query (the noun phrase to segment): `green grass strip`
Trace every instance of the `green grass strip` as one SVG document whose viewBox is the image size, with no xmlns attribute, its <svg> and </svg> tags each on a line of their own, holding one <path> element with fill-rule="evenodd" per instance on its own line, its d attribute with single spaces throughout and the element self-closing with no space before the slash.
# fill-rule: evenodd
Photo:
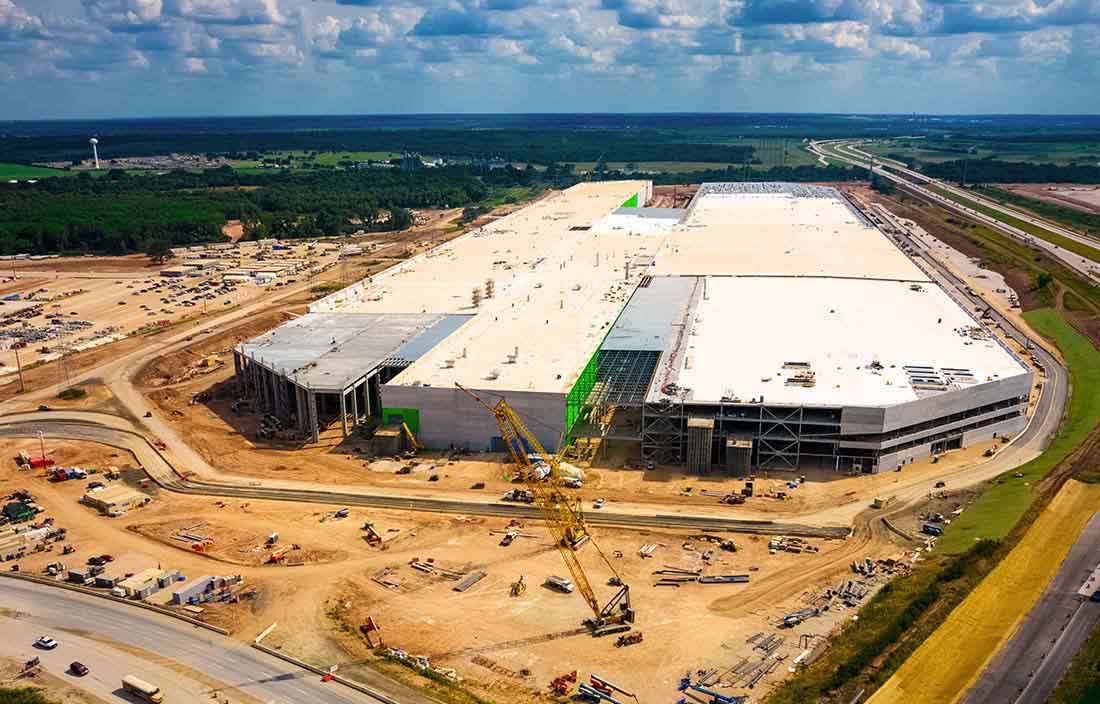
<svg viewBox="0 0 1100 704">
<path fill-rule="evenodd" d="M 953 521 L 937 544 L 938 550 L 951 554 L 962 553 L 981 538 L 1000 539 L 1007 534 L 1025 512 L 1033 499 L 1033 486 L 1084 441 L 1100 421 L 1100 353 L 1053 309 L 1045 308 L 1023 313 L 1032 328 L 1057 345 L 1068 367 L 1071 391 L 1064 421 L 1055 439 L 1043 454 L 1022 466 L 1001 476 L 965 511 Z M 1100 472 L 1092 470 L 1076 477 L 1082 481 L 1100 481 Z"/>
<path fill-rule="evenodd" d="M 1018 193 L 999 188 L 984 186 L 976 190 L 990 199 L 1027 210 L 1039 216 L 1065 227 L 1082 231 L 1086 233 L 1092 231 L 1100 233 L 1100 214 L 1089 213 L 1069 207 L 1059 205 L 1043 200 L 1022 195 Z"/>
<path fill-rule="evenodd" d="M 76 175 L 76 172 L 63 170 L 18 164 L 4 163 L 0 163 L 0 180 L 4 181 L 17 180 L 40 179 L 52 177 L 70 177 Z"/>
<path fill-rule="evenodd" d="M 928 189 L 943 197 L 1023 231 L 1033 236 L 1051 243 L 1076 254 L 1096 262 L 1100 262 L 1100 249 L 1095 248 L 1020 219 L 1006 214 L 937 186 L 927 186 Z"/>
</svg>

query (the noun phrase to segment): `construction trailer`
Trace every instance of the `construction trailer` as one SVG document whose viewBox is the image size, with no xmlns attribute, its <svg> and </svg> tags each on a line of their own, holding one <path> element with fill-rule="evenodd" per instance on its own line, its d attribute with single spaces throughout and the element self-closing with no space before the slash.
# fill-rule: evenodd
<svg viewBox="0 0 1100 704">
<path fill-rule="evenodd" d="M 145 506 L 152 501 L 151 497 L 141 492 L 126 486 L 116 484 L 101 489 L 97 491 L 85 493 L 81 498 L 81 502 L 96 509 L 106 515 L 118 515 L 139 507 Z"/>
</svg>

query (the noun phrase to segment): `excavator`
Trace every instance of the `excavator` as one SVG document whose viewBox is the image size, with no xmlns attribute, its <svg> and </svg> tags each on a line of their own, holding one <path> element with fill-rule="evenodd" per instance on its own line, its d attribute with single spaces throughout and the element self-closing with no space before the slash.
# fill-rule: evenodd
<svg viewBox="0 0 1100 704">
<path fill-rule="evenodd" d="M 518 471 L 526 484 L 550 530 L 560 554 L 578 590 L 594 615 L 585 621 L 593 636 L 602 636 L 629 631 L 635 620 L 635 614 L 630 601 L 630 588 L 621 578 L 610 561 L 595 543 L 584 520 L 580 502 L 567 496 L 563 490 L 564 480 L 560 466 L 561 453 L 549 454 L 514 410 L 501 397 L 493 406 L 487 403 L 474 393 L 456 382 L 456 386 L 491 413 L 499 426 L 502 438 Z M 602 607 L 576 553 L 585 543 L 590 543 L 613 575 L 611 583 L 619 586 L 617 593 Z M 544 479 L 539 479 L 532 456 L 542 460 L 551 469 Z"/>
</svg>

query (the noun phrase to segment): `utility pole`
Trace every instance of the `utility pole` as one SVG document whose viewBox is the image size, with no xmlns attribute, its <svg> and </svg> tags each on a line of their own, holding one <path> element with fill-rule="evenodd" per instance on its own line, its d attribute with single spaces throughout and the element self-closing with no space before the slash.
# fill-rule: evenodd
<svg viewBox="0 0 1100 704">
<path fill-rule="evenodd" d="M 41 459 L 45 468 L 45 459 L 46 457 L 44 445 L 44 433 L 41 431 L 37 431 L 37 435 L 40 441 L 40 447 Z"/>
</svg>

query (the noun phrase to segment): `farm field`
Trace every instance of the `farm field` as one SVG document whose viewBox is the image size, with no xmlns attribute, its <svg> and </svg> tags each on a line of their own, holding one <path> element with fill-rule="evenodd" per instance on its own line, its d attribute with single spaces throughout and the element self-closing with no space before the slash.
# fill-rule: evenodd
<svg viewBox="0 0 1100 704">
<path fill-rule="evenodd" d="M 963 140 L 888 140 L 865 145 L 866 150 L 879 155 L 900 155 L 931 163 L 947 162 L 965 158 L 975 159 L 994 158 L 1001 161 L 1057 164 L 1066 165 L 1073 163 L 1094 165 L 1100 163 L 1100 144 L 1087 142 L 1007 143 Z"/>
<path fill-rule="evenodd" d="M 72 176 L 76 173 L 59 169 L 53 169 L 20 164 L 0 163 L 0 181 L 34 179 L 39 179 L 60 176 Z"/>
</svg>

